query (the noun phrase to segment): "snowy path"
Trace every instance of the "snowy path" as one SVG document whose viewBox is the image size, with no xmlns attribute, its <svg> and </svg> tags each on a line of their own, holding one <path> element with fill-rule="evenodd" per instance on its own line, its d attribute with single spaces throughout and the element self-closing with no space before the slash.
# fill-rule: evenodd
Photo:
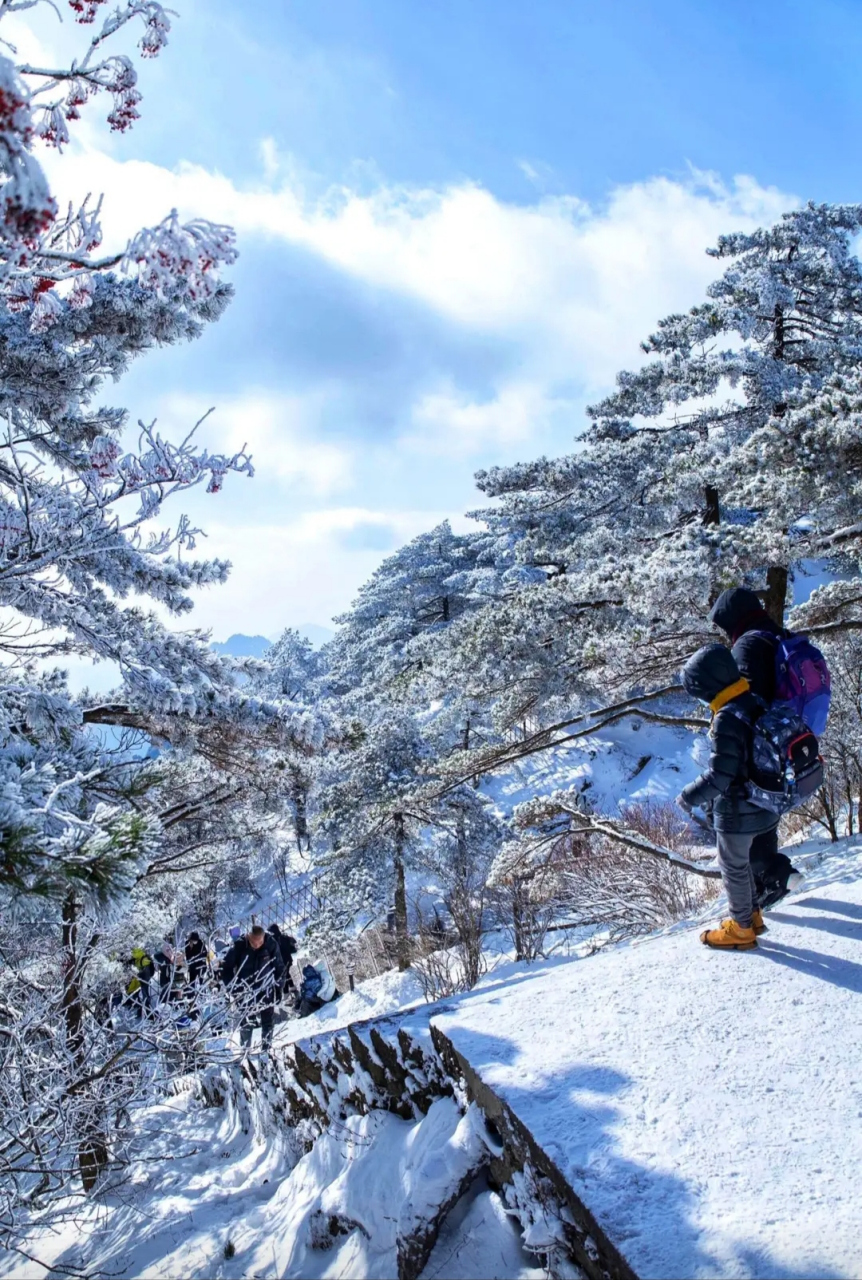
<svg viewBox="0 0 862 1280">
<path fill-rule="evenodd" d="M 518 974 L 511 984 L 476 993 L 433 1020 L 480 1076 L 517 1114 L 643 1280 L 649 1277 L 853 1277 L 862 1274 L 859 1179 L 862 1166 L 862 1073 L 860 1067 L 862 996 L 862 881 L 858 864 L 846 876 L 809 890 L 772 912 L 758 951 L 719 955 L 699 946 L 696 932 L 685 930 L 535 974 Z"/>
</svg>

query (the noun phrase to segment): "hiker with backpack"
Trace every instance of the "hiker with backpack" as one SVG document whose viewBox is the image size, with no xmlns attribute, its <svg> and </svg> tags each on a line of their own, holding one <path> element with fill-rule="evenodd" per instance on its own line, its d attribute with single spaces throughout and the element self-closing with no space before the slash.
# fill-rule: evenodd
<svg viewBox="0 0 862 1280">
<path fill-rule="evenodd" d="M 748 796 L 752 747 L 752 724 L 762 709 L 728 649 L 719 644 L 703 647 L 686 663 L 681 676 L 687 693 L 709 706 L 714 716 L 710 730 L 711 750 L 709 769 L 683 790 L 677 801 L 687 814 L 711 804 L 717 843 L 717 856 L 731 915 L 716 929 L 703 931 L 701 941 L 711 948 L 747 950 L 756 946 L 756 934 L 763 931 L 763 918 L 756 901 L 756 890 L 750 862 L 751 845 L 756 836 L 778 827 L 778 816 L 755 804 Z"/>
<path fill-rule="evenodd" d="M 768 708 L 775 702 L 791 703 L 816 736 L 825 730 L 831 691 L 829 672 L 822 655 L 805 637 L 779 627 L 767 613 L 756 593 L 743 586 L 722 591 L 709 615 L 710 621 L 723 630 L 731 641 L 733 655 L 742 676 L 748 680 L 751 691 Z M 776 826 L 754 838 L 751 853 L 751 861 L 761 908 L 775 905 L 803 879 L 787 856 L 778 850 Z"/>
<path fill-rule="evenodd" d="M 823 782 L 823 767 L 815 730 L 822 733 L 828 713 L 831 685 L 825 659 L 806 637 L 783 632 L 774 638 L 774 680 L 771 703 L 755 694 L 748 679 L 742 675 L 733 653 L 718 644 L 704 647 L 688 661 L 681 675 L 685 690 L 710 708 L 713 717 L 710 733 L 712 748 L 709 770 L 682 791 L 677 801 L 690 815 L 697 807 L 711 807 L 717 838 L 719 864 L 731 912 L 718 929 L 704 931 L 700 941 L 718 949 L 749 949 L 756 945 L 756 935 L 765 928 L 750 859 L 752 845 L 758 836 L 776 841 L 779 816 L 809 799 Z"/>
<path fill-rule="evenodd" d="M 253 926 L 245 937 L 237 938 L 222 964 L 222 981 L 241 1006 L 243 1015 L 240 1026 L 240 1039 L 243 1049 L 250 1049 L 254 1027 L 260 1024 L 262 1049 L 266 1051 L 270 1046 L 273 1038 L 274 1006 L 284 980 L 284 964 L 280 950 L 274 938 L 259 924 Z"/>
<path fill-rule="evenodd" d="M 151 1005 L 150 998 L 150 982 L 155 977 L 156 969 L 153 960 L 141 946 L 132 947 L 130 956 L 125 961 L 126 966 L 133 972 L 125 987 L 125 1004 L 133 1009 L 137 1017 L 142 1018 L 149 1015 Z"/>
<path fill-rule="evenodd" d="M 284 934 L 277 923 L 272 923 L 267 930 L 267 933 L 272 936 L 279 948 L 284 964 L 283 995 L 287 996 L 288 992 L 295 992 L 296 988 L 290 972 L 294 956 L 298 953 L 298 945 L 296 939 L 290 935 Z"/>
<path fill-rule="evenodd" d="M 295 1010 L 300 1018 L 306 1017 L 319 1009 L 326 1003 L 337 998 L 340 994 L 336 986 L 335 980 L 325 961 L 317 961 L 315 965 L 307 964 L 302 968 L 302 981 L 295 1002 Z"/>
</svg>

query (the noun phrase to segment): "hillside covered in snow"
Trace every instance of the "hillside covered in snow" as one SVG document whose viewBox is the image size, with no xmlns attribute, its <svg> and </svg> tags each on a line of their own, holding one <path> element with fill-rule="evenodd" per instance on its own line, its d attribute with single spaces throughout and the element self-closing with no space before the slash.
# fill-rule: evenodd
<svg viewBox="0 0 862 1280">
<path fill-rule="evenodd" d="M 597 954 L 525 965 L 501 958 L 473 991 L 429 1006 L 387 980 L 370 980 L 365 1004 L 348 1001 L 302 1023 L 301 1057 L 281 1038 L 269 1058 L 225 1068 L 203 1091 L 192 1080 L 136 1115 L 124 1171 L 93 1207 L 32 1242 L 33 1253 L 56 1267 L 126 1277 L 360 1276 L 524 1280 L 552 1274 L 658 1277 L 854 1277 L 859 1266 L 857 1174 L 862 1140 L 855 1013 L 862 994 L 862 845 L 850 839 L 837 846 L 809 843 L 795 854 L 807 871 L 806 889 L 772 912 L 756 953 L 723 958 L 698 946 L 696 921 Z M 351 1021 L 369 1043 L 381 1074 L 375 1086 L 358 1059 L 337 1050 L 339 1030 Z M 405 1079 L 381 1049 L 398 1035 L 415 1074 Z M 320 1107 L 297 1123 L 299 1078 Z M 2 1274 L 35 1277 L 45 1272 L 9 1255 Z M 328 1095 L 313 1084 L 315 1057 L 333 1073 Z M 421 1268 L 410 1270 L 406 1245 L 419 1239 Z M 433 1240 L 422 1239 L 422 1224 L 433 1223 Z M 414 1045 L 428 1056 L 417 1069 Z"/>
</svg>

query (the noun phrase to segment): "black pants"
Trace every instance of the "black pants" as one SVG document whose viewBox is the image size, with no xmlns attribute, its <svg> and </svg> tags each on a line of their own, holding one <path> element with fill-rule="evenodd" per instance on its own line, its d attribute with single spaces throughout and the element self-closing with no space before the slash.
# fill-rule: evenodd
<svg viewBox="0 0 862 1280">
<path fill-rule="evenodd" d="M 273 1036 L 274 1010 L 274 1005 L 266 1005 L 261 1007 L 257 1015 L 251 1015 L 241 1023 L 240 1034 L 241 1045 L 245 1048 L 250 1047 L 254 1028 L 260 1024 L 262 1048 L 266 1048 L 271 1045 Z"/>
<path fill-rule="evenodd" d="M 323 1007 L 324 1002 L 315 996 L 304 996 L 299 998 L 296 1007 L 299 1017 L 303 1018 Z"/>
<path fill-rule="evenodd" d="M 778 849 L 778 826 L 757 835 L 752 842 L 750 854 L 750 861 L 755 880 L 756 895 L 759 905 L 767 906 L 777 901 L 786 894 L 788 877 L 793 870 L 791 860 Z"/>
</svg>

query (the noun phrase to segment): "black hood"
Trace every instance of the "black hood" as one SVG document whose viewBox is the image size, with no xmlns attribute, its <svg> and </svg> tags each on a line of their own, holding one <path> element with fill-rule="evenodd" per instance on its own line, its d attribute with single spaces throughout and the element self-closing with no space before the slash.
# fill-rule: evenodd
<svg viewBox="0 0 862 1280">
<path fill-rule="evenodd" d="M 717 625 L 733 640 L 748 630 L 761 628 L 769 630 L 776 629 L 755 591 L 743 587 L 735 587 L 722 592 L 709 614 L 709 621 Z"/>
<path fill-rule="evenodd" d="M 709 703 L 721 692 L 742 677 L 736 662 L 731 653 L 725 646 L 716 644 L 704 647 L 695 653 L 688 661 L 682 671 L 682 682 L 685 689 L 691 696 L 699 698 Z"/>
</svg>

